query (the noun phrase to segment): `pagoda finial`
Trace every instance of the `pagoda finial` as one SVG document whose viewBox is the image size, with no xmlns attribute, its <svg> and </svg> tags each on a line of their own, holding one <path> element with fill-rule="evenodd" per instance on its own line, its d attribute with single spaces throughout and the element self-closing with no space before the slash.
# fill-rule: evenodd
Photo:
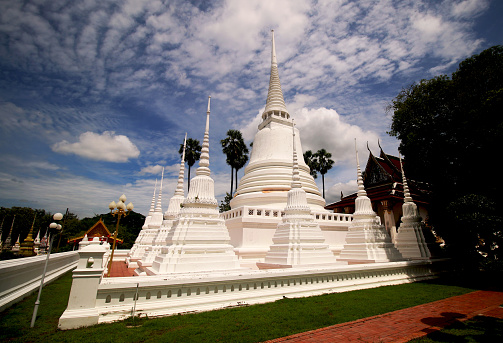
<svg viewBox="0 0 503 343">
<path fill-rule="evenodd" d="M 402 157 L 401 159 L 401 154 L 399 154 L 400 163 L 402 176 L 404 193 L 404 203 L 413 202 L 413 200 L 410 194 L 410 193 L 404 171 L 403 166 Z"/>
<path fill-rule="evenodd" d="M 276 54 L 274 34 L 274 30 L 271 30 L 272 34 L 272 42 L 271 63 L 271 67 L 270 80 L 267 99 L 266 106 L 262 117 L 264 120 L 273 115 L 279 116 L 280 118 L 284 118 L 289 119 L 290 117 L 286 107 L 282 91 L 279 77 L 277 61 Z"/>
<path fill-rule="evenodd" d="M 365 190 L 363 180 L 359 162 L 358 151 L 356 141 L 356 137 L 355 139 L 355 150 L 356 154 L 357 170 L 357 178 L 358 190 L 357 195 L 360 196 L 365 196 L 367 195 Z"/>
<path fill-rule="evenodd" d="M 162 169 L 161 179 L 160 188 L 158 195 L 158 199 L 157 204 L 155 210 L 155 212 L 162 212 L 162 185 L 163 181 L 164 167 Z"/>
<path fill-rule="evenodd" d="M 292 129 L 293 149 L 293 165 L 292 182 L 291 187 L 294 188 L 301 188 L 302 186 L 301 182 L 300 181 L 299 169 L 298 160 L 296 149 L 295 138 L 295 124 L 293 120 L 292 119 L 293 126 L 292 124 Z"/>
<path fill-rule="evenodd" d="M 179 195 L 183 196 L 184 194 L 183 186 L 184 182 L 184 178 L 185 160 L 185 152 L 186 146 L 187 132 L 185 135 L 183 146 L 182 157 L 180 165 L 178 180 L 177 185 L 175 192 L 175 195 Z"/>
<path fill-rule="evenodd" d="M 274 31 L 272 28 L 271 32 L 272 36 L 272 45 L 271 60 L 271 64 L 275 64 L 277 65 L 276 51 L 275 46 Z"/>
<path fill-rule="evenodd" d="M 156 179 L 154 189 L 153 195 L 151 203 L 151 206 L 148 215 L 150 216 L 154 213 L 155 207 L 155 199 L 156 193 L 157 181 L 157 177 Z"/>
<path fill-rule="evenodd" d="M 199 167 L 196 171 L 196 175 L 210 175 L 209 164 L 209 128 L 210 108 L 210 104 L 211 96 L 208 96 L 208 104 L 206 122 L 205 131 L 203 141 L 200 158 L 199 163 Z"/>
</svg>

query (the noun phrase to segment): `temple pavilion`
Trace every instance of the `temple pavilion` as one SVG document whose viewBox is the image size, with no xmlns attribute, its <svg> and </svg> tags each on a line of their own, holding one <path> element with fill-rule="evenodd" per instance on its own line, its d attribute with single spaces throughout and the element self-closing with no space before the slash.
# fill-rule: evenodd
<svg viewBox="0 0 503 343">
<path fill-rule="evenodd" d="M 369 147 L 369 157 L 363 175 L 363 180 L 367 195 L 371 200 L 373 210 L 378 214 L 389 233 L 393 235 L 401 221 L 404 198 L 403 176 L 402 175 L 399 157 L 385 153 L 379 143 L 380 152 L 379 156 L 374 155 Z M 409 188 L 411 195 L 418 207 L 420 216 L 424 219 L 428 219 L 428 190 L 427 185 L 409 180 Z M 345 196 L 341 195 L 341 199 L 334 203 L 327 205 L 325 208 L 336 213 L 352 214 L 355 210 L 355 201 L 357 194 L 356 192 Z"/>
<path fill-rule="evenodd" d="M 100 237 L 100 241 L 106 242 L 112 244 L 113 244 L 113 235 L 108 229 L 102 219 L 100 218 L 90 229 L 86 231 L 84 235 L 78 236 L 79 237 L 70 238 L 67 242 L 75 247 L 80 245 L 78 244 L 83 240 L 84 240 L 96 237 Z M 117 238 L 117 244 L 122 244 L 124 240 Z"/>
</svg>

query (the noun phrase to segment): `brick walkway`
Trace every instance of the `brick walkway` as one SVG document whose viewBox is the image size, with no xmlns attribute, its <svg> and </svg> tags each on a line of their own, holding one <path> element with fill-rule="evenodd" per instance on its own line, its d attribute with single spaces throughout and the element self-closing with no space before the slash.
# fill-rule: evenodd
<svg viewBox="0 0 503 343">
<path fill-rule="evenodd" d="M 268 341 L 273 342 L 356 342 L 407 342 L 413 339 L 424 336 L 456 322 L 466 320 L 478 315 L 484 315 L 503 319 L 503 308 L 499 306 L 503 304 L 503 292 L 485 291 L 476 291 L 467 294 L 380 315 L 297 334 Z"/>
<path fill-rule="evenodd" d="M 125 277 L 134 276 L 133 271 L 134 273 L 134 268 L 129 268 L 128 270 L 126 263 L 121 261 L 113 261 L 112 264 L 110 272 L 110 277 Z"/>
</svg>

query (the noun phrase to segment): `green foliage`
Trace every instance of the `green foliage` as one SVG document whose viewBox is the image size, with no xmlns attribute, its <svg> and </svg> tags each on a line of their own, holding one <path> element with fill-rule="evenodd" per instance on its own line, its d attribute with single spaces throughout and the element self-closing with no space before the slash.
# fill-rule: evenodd
<svg viewBox="0 0 503 343">
<path fill-rule="evenodd" d="M 20 243 L 24 240 L 30 231 L 36 212 L 36 218 L 33 227 L 33 240 L 40 230 L 40 239 L 44 236 L 49 225 L 53 221 L 52 214 L 41 209 L 33 209 L 25 207 L 14 207 L 10 208 L 0 207 L 0 223 L 3 219 L 2 236 L 2 241 L 5 241 L 9 233 L 14 216 L 16 215 L 12 232 L 12 245 L 20 234 Z M 115 231 L 117 218 L 108 213 L 95 216 L 91 218 L 86 218 L 80 219 L 73 213 L 69 212 L 64 214 L 62 221 L 60 222 L 63 226 L 63 231 L 54 240 L 53 252 L 62 252 L 72 250 L 73 246 L 67 243 L 68 240 L 75 237 L 81 236 L 97 222 L 100 216 L 111 233 Z M 125 242 L 118 247 L 122 249 L 127 249 L 131 248 L 143 225 L 146 216 L 132 211 L 126 217 L 122 217 L 120 221 L 119 236 L 117 236 Z M 3 252 L 0 256 L 0 260 L 15 258 L 16 256 L 9 252 Z"/>
<path fill-rule="evenodd" d="M 436 232 L 445 239 L 448 251 L 465 263 L 472 262 L 495 265 L 501 263 L 501 229 L 502 183 L 492 178 L 489 163 L 494 160 L 496 147 L 500 145 L 503 138 L 503 117 L 500 112 L 503 107 L 503 46 L 495 46 L 463 61 L 451 77 L 444 75 L 420 82 L 402 90 L 387 108 L 393 113 L 390 135 L 395 136 L 401 141 L 399 150 L 407 159 L 407 175 L 412 179 L 428 183 L 432 189 L 430 219 Z"/>
<path fill-rule="evenodd" d="M 231 199 L 232 201 L 232 196 L 230 193 L 226 193 L 224 200 L 222 200 L 219 206 L 219 212 L 221 213 L 227 211 L 231 209 L 230 204 Z"/>
<path fill-rule="evenodd" d="M 238 170 L 244 167 L 248 160 L 248 155 L 249 151 L 243 139 L 242 134 L 239 130 L 231 130 L 233 129 L 227 131 L 227 137 L 221 141 L 222 150 L 226 157 L 226 162 L 231 168 L 231 187 L 230 194 L 234 194 L 233 193 L 234 178 L 236 187 L 238 182 L 237 178 L 237 174 Z"/>
<path fill-rule="evenodd" d="M 320 149 L 314 154 L 309 150 L 304 153 L 304 160 L 306 164 L 310 167 L 310 173 L 315 179 L 317 176 L 317 171 L 322 175 L 323 195 L 325 199 L 325 187 L 324 176 L 333 166 L 334 162 L 331 158 L 332 155 L 324 149 Z"/>
<path fill-rule="evenodd" d="M 317 171 L 318 169 L 317 160 L 311 150 L 307 150 L 303 155 L 305 163 L 310 169 L 310 174 L 315 180 L 317 177 Z"/>
<path fill-rule="evenodd" d="M 185 161 L 188 166 L 188 191 L 190 188 L 190 180 L 191 168 L 200 158 L 202 148 L 200 144 L 199 140 L 189 138 L 186 140 L 185 157 Z M 182 157 L 183 151 L 183 144 L 180 144 L 179 152 L 181 158 Z"/>
</svg>

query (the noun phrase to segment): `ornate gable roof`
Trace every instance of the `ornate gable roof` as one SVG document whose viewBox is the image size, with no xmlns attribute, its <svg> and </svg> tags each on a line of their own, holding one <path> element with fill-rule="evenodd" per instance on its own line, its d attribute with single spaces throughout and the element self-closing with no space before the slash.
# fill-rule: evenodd
<svg viewBox="0 0 503 343">
<path fill-rule="evenodd" d="M 108 238 L 112 237 L 112 239 L 113 239 L 112 235 L 101 218 L 90 228 L 90 229 L 86 231 L 86 233 L 82 236 L 71 238 L 68 241 L 68 243 L 73 242 L 80 242 L 87 234 L 87 237 L 91 238 L 92 237 L 103 237 Z M 117 240 L 118 243 L 122 243 L 122 240 L 118 239 Z"/>
</svg>

